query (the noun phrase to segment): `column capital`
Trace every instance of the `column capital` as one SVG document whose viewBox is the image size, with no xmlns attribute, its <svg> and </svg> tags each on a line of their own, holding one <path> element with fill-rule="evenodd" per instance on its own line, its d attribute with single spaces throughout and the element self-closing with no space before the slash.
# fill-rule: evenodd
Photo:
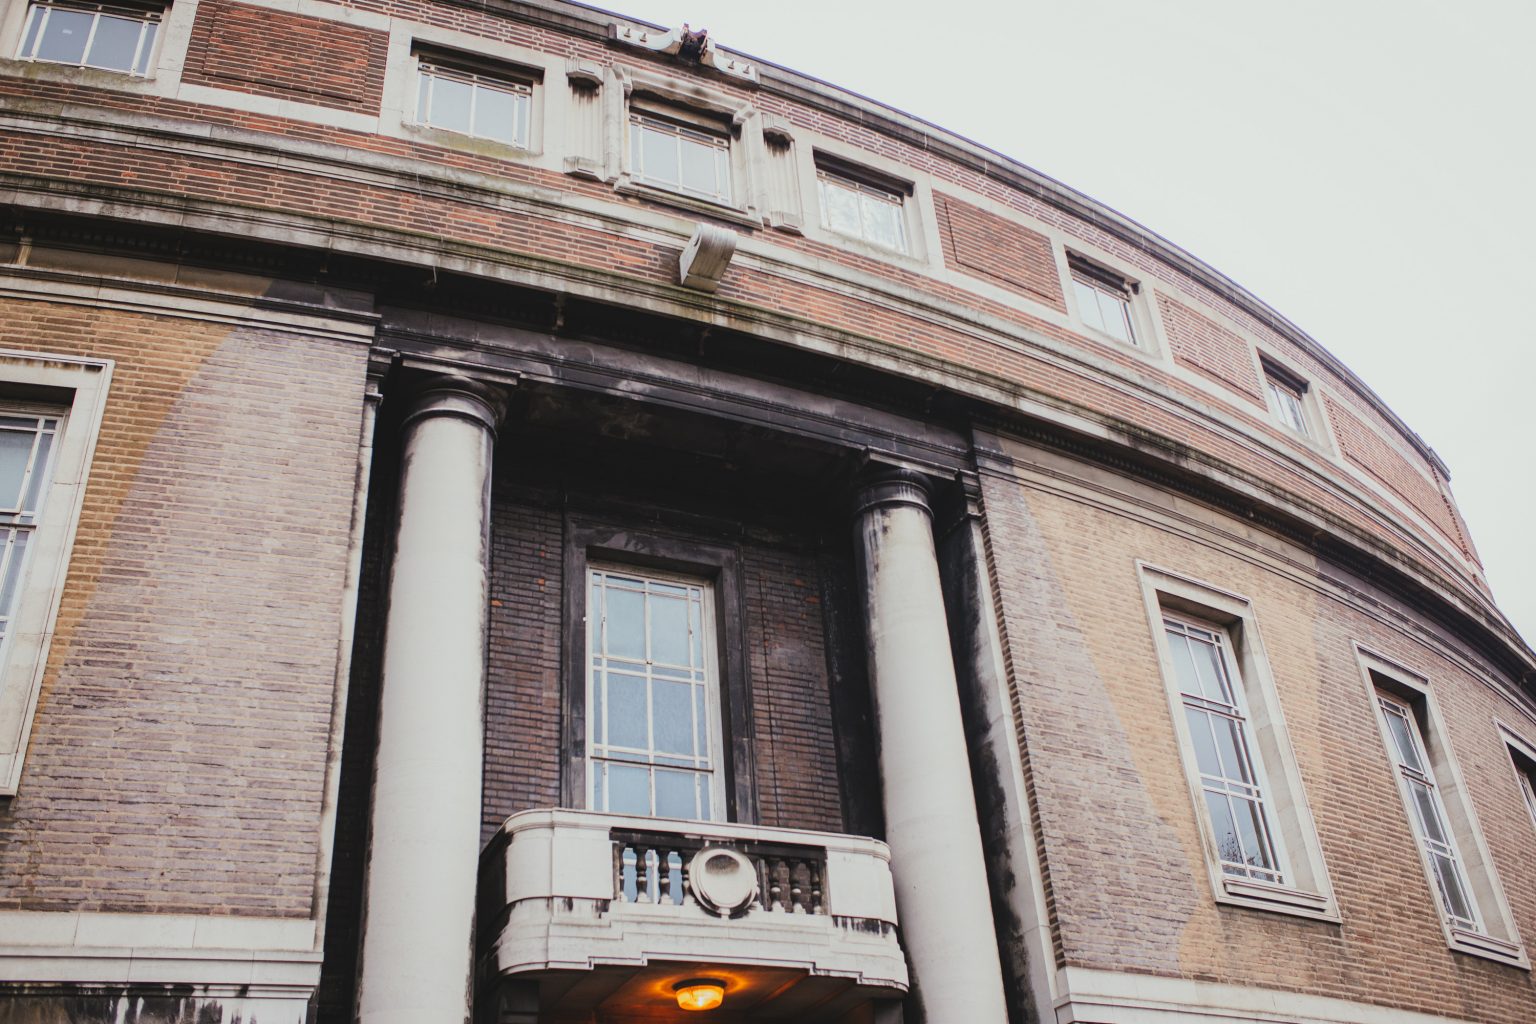
<svg viewBox="0 0 1536 1024">
<path fill-rule="evenodd" d="M 481 425 L 494 436 L 506 412 L 508 399 L 502 388 L 466 377 L 444 374 L 428 378 L 414 389 L 409 410 L 401 426 L 408 427 L 420 420 L 431 417 L 446 416 L 466 419 Z"/>
<path fill-rule="evenodd" d="M 899 506 L 915 507 L 932 516 L 929 499 L 930 485 L 926 477 L 915 471 L 893 466 L 875 464 L 870 466 L 857 479 L 855 484 L 854 511 L 856 517 L 878 509 Z"/>
</svg>

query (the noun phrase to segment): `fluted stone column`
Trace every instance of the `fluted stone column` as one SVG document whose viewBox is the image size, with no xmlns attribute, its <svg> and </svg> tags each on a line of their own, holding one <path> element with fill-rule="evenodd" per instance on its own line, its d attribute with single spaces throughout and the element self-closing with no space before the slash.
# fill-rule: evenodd
<svg viewBox="0 0 1536 1024">
<path fill-rule="evenodd" d="M 970 1024 L 1006 1021 L 1007 1015 L 981 841 L 925 485 L 917 474 L 887 471 L 866 481 L 856 501 L 856 552 L 862 573 L 870 672 L 878 724 L 885 818 L 902 933 L 928 1024 Z"/>
<path fill-rule="evenodd" d="M 397 530 L 388 597 L 357 1016 L 363 1024 L 458 1024 L 470 1017 L 473 931 L 480 843 L 489 502 L 494 433 L 502 409 L 496 391 L 465 378 L 437 377 L 420 390 L 405 421 Z"/>
</svg>

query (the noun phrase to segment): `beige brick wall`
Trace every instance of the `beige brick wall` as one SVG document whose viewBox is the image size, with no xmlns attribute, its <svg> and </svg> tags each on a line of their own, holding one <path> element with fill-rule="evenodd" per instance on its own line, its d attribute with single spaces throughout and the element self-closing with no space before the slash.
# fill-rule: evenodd
<svg viewBox="0 0 1536 1024">
<path fill-rule="evenodd" d="M 355 344 L 206 322 L 40 301 L 0 301 L 0 347 L 113 358 L 116 365 L 19 795 L 0 805 L 0 908 L 310 915 L 355 469 L 365 349 Z"/>
<path fill-rule="evenodd" d="M 1529 973 L 1448 950 L 1356 661 L 1355 640 L 1429 677 L 1519 930 L 1527 943 L 1536 940 L 1536 841 L 1493 719 L 1536 722 L 1500 694 L 1428 630 L 1318 580 L 1319 568 L 1303 553 L 1210 511 L 1097 471 L 1079 470 L 1086 484 L 1060 483 L 1054 474 L 1079 472 L 1065 460 L 1018 448 L 1015 457 L 1049 464 L 1053 474 L 983 480 L 990 549 L 996 566 L 1019 718 L 1035 777 L 1043 851 L 1055 898 L 1061 959 L 1073 965 L 1281 988 L 1491 1022 L 1531 1020 L 1536 993 Z M 1138 574 L 1137 558 L 1206 581 L 1251 599 L 1343 919 L 1340 925 L 1215 904 Z"/>
</svg>

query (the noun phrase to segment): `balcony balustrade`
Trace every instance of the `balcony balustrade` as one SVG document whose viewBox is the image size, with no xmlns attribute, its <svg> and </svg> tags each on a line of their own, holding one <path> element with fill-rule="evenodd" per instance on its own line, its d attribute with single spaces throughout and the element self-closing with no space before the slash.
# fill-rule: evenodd
<svg viewBox="0 0 1536 1024">
<path fill-rule="evenodd" d="M 544 810 L 510 817 L 483 855 L 481 877 L 481 985 L 497 989 L 504 1022 L 556 1021 L 675 1012 L 671 986 L 703 975 L 725 984 L 725 1003 L 712 1019 L 731 1020 L 739 1013 L 803 1021 L 898 1020 L 909 977 L 899 941 L 887 846 L 873 839 L 789 829 L 632 817 L 580 811 Z"/>
</svg>

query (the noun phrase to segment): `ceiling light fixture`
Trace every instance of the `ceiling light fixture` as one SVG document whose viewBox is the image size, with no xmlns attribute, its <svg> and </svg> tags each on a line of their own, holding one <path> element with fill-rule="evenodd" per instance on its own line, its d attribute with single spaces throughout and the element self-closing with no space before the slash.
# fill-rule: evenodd
<svg viewBox="0 0 1536 1024">
<path fill-rule="evenodd" d="M 673 988 L 679 1007 L 685 1010 L 700 1011 L 714 1009 L 722 1004 L 725 988 L 724 982 L 717 979 L 707 978 L 693 978 L 676 983 Z"/>
</svg>

